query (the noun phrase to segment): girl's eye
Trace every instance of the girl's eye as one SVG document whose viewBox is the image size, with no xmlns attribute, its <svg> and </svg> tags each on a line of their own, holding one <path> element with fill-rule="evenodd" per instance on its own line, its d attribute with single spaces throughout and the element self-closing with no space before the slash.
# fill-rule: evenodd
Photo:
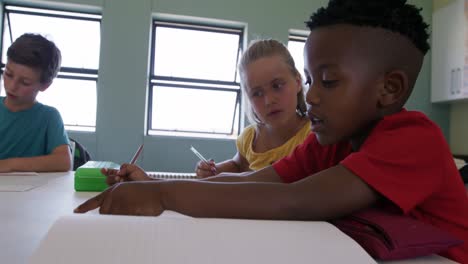
<svg viewBox="0 0 468 264">
<path fill-rule="evenodd" d="M 251 97 L 257 97 L 262 96 L 263 93 L 260 91 L 255 91 L 251 93 Z"/>
<path fill-rule="evenodd" d="M 285 83 L 283 82 L 276 82 L 272 84 L 272 87 L 277 90 L 282 88 L 283 86 L 284 88 Z"/>
</svg>

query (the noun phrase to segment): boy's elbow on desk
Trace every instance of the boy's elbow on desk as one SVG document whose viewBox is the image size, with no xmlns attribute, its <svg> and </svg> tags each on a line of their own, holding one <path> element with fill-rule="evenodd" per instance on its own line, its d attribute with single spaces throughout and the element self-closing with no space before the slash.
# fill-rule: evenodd
<svg viewBox="0 0 468 264">
<path fill-rule="evenodd" d="M 56 162 L 49 170 L 46 171 L 55 172 L 65 172 L 70 171 L 73 169 L 71 160 L 70 160 L 66 158 L 60 158 L 60 161 Z"/>
<path fill-rule="evenodd" d="M 73 169 L 72 166 L 71 155 L 68 153 L 56 153 L 48 156 L 48 160 L 45 165 L 44 163 L 43 169 L 38 169 L 33 171 L 35 171 L 64 172 L 65 172 L 69 171 Z"/>
</svg>

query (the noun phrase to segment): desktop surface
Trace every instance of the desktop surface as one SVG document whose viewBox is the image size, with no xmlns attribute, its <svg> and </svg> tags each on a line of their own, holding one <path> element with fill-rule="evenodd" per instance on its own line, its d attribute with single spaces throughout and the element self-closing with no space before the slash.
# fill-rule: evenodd
<svg viewBox="0 0 468 264">
<path fill-rule="evenodd" d="M 73 172 L 65 173 L 42 173 L 38 176 L 26 176 L 29 177 L 36 177 L 33 184 L 37 184 L 35 188 L 25 191 L 20 192 L 14 191 L 4 192 L 0 192 L 0 218 L 3 222 L 0 226 L 0 262 L 13 264 L 18 263 L 26 263 L 28 258 L 37 247 L 55 220 L 64 215 L 73 213 L 73 209 L 88 198 L 92 197 L 96 193 L 76 192 L 73 189 Z M 43 181 L 38 184 L 37 181 Z"/>
<path fill-rule="evenodd" d="M 34 179 L 34 181 L 44 181 L 28 191 L 9 191 L 11 192 L 0 191 L 0 218 L 3 222 L 0 226 L 0 259 L 2 263 L 16 264 L 17 263 L 27 263 L 28 259 L 36 249 L 54 222 L 62 216 L 73 214 L 73 209 L 86 200 L 97 194 L 94 192 L 75 192 L 73 187 L 74 179 L 74 172 L 71 171 L 66 173 L 40 173 L 39 176 L 26 176 L 29 177 L 39 177 Z M 454 262 L 437 255 L 431 256 L 415 259 L 396 261 L 378 262 L 387 264 L 450 263 Z M 98 214 L 97 209 L 87 214 Z M 3 183 L 0 177 L 0 185 Z"/>
</svg>

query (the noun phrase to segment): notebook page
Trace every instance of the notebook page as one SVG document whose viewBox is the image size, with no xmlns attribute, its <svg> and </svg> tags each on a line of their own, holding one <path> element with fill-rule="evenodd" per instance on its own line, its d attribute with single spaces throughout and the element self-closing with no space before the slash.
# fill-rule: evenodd
<svg viewBox="0 0 468 264">
<path fill-rule="evenodd" d="M 43 185 L 49 181 L 45 178 L 33 176 L 33 177 L 23 175 L 19 176 L 16 174 L 9 174 L 5 176 L 5 175 L 0 176 L 0 192 L 18 192 L 27 191 Z"/>
<path fill-rule="evenodd" d="M 261 263 L 276 264 L 293 263 L 297 264 L 324 263 L 376 263 L 357 243 L 330 224 L 323 222 L 281 221 L 194 218 L 167 216 L 156 217 L 114 216 L 92 214 L 64 216 L 55 223 L 30 259 L 31 264 L 60 263 L 80 264 L 85 263 L 160 263 L 169 264 L 192 263 L 215 264 Z"/>
<path fill-rule="evenodd" d="M 38 176 L 39 174 L 35 172 L 0 172 L 0 176 Z"/>
<path fill-rule="evenodd" d="M 4 183 L 0 184 L 0 192 L 21 192 L 30 190 L 35 188 L 39 186 L 28 184 L 2 184 Z"/>
</svg>

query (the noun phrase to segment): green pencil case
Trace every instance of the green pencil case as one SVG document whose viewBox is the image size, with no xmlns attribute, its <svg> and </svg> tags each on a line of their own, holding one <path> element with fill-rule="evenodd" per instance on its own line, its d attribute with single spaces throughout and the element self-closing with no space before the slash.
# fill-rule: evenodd
<svg viewBox="0 0 468 264">
<path fill-rule="evenodd" d="M 101 173 L 101 168 L 119 169 L 120 165 L 116 163 L 108 161 L 89 161 L 76 169 L 74 176 L 74 185 L 75 191 L 100 192 L 104 190 L 109 186 L 106 183 L 106 176 Z"/>
</svg>

